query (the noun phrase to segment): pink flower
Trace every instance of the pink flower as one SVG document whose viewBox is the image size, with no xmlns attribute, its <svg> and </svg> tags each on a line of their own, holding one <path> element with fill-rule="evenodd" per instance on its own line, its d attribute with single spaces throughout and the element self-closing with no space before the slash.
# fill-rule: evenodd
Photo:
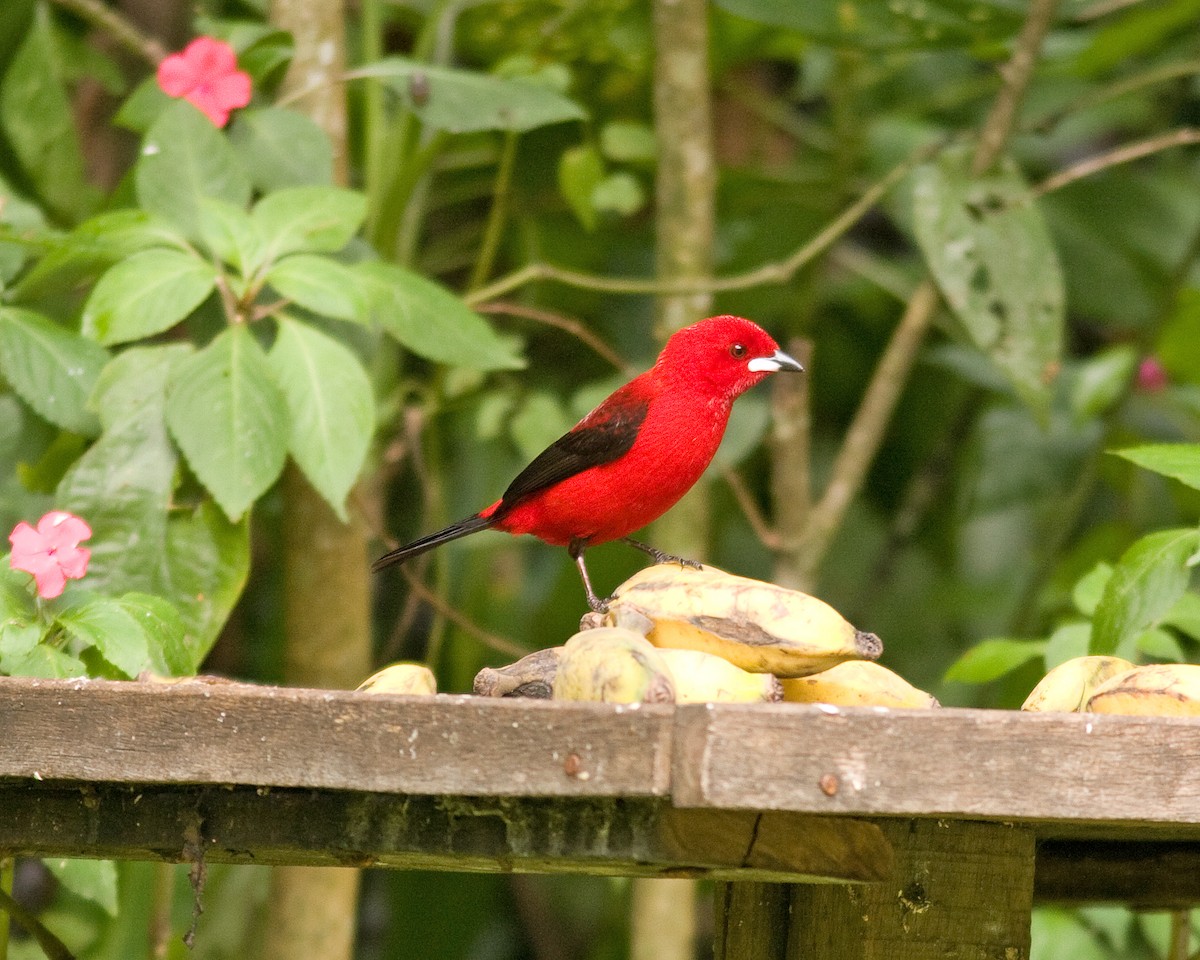
<svg viewBox="0 0 1200 960">
<path fill-rule="evenodd" d="M 251 77 L 245 72 L 237 69 L 236 55 L 228 44 L 207 36 L 195 38 L 181 53 L 173 54 L 163 59 L 158 66 L 157 81 L 160 88 L 169 96 L 185 99 L 199 109 L 218 127 L 224 127 L 228 121 L 230 111 L 247 105 L 251 98 Z"/>
<path fill-rule="evenodd" d="M 1141 361 L 1138 369 L 1136 379 L 1136 386 L 1141 392 L 1154 393 L 1162 391 L 1169 385 L 1168 373 L 1158 359 L 1152 356 L 1148 356 Z"/>
<path fill-rule="evenodd" d="M 78 579 L 84 577 L 90 558 L 90 549 L 79 546 L 80 541 L 90 538 L 93 532 L 85 520 L 64 511 L 52 511 L 41 517 L 36 530 L 23 520 L 16 526 L 9 537 L 12 547 L 10 564 L 13 569 L 28 572 L 34 576 L 39 596 L 45 599 L 57 598 L 63 591 L 66 579 Z"/>
</svg>

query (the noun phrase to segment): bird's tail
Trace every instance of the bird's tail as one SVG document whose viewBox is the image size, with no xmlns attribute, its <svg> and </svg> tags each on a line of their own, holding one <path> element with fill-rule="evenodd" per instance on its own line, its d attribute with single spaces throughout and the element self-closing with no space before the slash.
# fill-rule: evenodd
<svg viewBox="0 0 1200 960">
<path fill-rule="evenodd" d="M 418 539 L 395 549 L 374 561 L 371 568 L 373 572 L 401 563 L 410 558 L 423 553 L 439 545 L 491 527 L 496 521 L 496 517 L 480 513 L 452 524 L 441 530 Z"/>
</svg>

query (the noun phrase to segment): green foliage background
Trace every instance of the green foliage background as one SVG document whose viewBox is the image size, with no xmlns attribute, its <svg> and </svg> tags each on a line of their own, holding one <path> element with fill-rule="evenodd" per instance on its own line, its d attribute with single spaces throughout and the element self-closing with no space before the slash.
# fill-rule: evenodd
<svg viewBox="0 0 1200 960">
<path fill-rule="evenodd" d="M 491 503 L 521 466 L 656 352 L 652 300 L 636 282 L 653 275 L 655 164 L 650 7 L 644 0 L 363 3 L 350 15 L 351 189 L 333 185 L 333 150 L 322 131 L 278 96 L 291 48 L 257 0 L 201 2 L 192 28 L 230 40 L 255 82 L 255 101 L 220 132 L 188 105 L 171 101 L 86 18 L 45 0 L 7 0 L 0 22 L 0 529 L 58 507 L 82 514 L 95 528 L 93 570 L 57 604 L 35 609 L 22 575 L 0 570 L 0 672 L 45 675 L 223 672 L 268 683 L 282 678 L 279 475 L 289 457 L 341 517 L 360 510 L 379 539 L 407 540 Z M 944 300 L 861 491 L 824 559 L 814 590 L 886 643 L 885 663 L 948 704 L 1015 708 L 1047 667 L 1092 649 L 1144 660 L 1197 660 L 1200 601 L 1192 585 L 1200 507 L 1200 59 L 1197 0 L 1060 3 L 1003 160 L 981 173 L 969 161 L 1026 9 L 1008 0 L 872 2 L 717 0 L 710 9 L 718 194 L 716 274 L 727 278 L 787 258 L 902 163 L 883 199 L 787 278 L 717 293 L 715 311 L 751 316 L 779 338 L 811 340 L 811 453 L 817 493 L 906 302 L 929 274 Z M 392 570 L 377 581 L 377 660 L 426 659 L 446 690 L 466 691 L 476 670 L 564 640 L 575 630 L 583 595 L 564 551 L 483 533 L 412 566 L 459 617 L 443 617 Z M 624 955 L 625 881 L 382 874 L 369 877 L 360 914 L 360 956 L 495 957 L 547 957 L 545 942 L 595 960 Z M 191 895 L 181 874 L 167 895 L 147 864 L 53 864 L 43 920 L 85 958 L 145 956 L 149 903 L 165 903 L 177 932 L 191 921 Z M 1164 957 L 1164 918 L 1109 909 L 1038 914 L 1035 957 Z M 213 869 L 195 956 L 245 956 L 261 936 L 262 871 Z M 742 398 L 717 467 L 736 469 L 759 510 L 772 517 L 767 390 Z M 777 558 L 715 470 L 709 561 L 741 574 L 770 578 Z M 615 545 L 588 554 L 602 591 L 637 568 L 639 557 Z M 9 957 L 37 956 L 32 942 L 14 938 Z M 1134 160 L 1111 151 L 1143 143 Z"/>
</svg>

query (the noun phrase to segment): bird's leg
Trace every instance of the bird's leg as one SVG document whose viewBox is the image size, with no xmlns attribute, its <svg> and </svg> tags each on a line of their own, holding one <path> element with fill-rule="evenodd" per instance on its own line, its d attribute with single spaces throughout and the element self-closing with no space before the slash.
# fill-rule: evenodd
<svg viewBox="0 0 1200 960">
<path fill-rule="evenodd" d="M 702 569 L 702 564 L 696 561 L 666 553 L 654 547 L 627 536 L 622 538 L 624 542 L 645 553 L 652 557 L 656 563 L 673 563 L 697 570 Z"/>
<path fill-rule="evenodd" d="M 571 541 L 568 547 L 569 554 L 573 559 L 578 569 L 585 589 L 586 597 L 589 606 L 594 612 L 602 614 L 608 611 L 608 599 L 602 599 L 597 596 L 593 589 L 584 559 L 585 542 L 577 539 Z"/>
</svg>

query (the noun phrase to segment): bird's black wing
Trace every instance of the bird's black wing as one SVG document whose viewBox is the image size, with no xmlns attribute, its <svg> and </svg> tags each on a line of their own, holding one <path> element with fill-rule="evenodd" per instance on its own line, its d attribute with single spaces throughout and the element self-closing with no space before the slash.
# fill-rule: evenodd
<svg viewBox="0 0 1200 960">
<path fill-rule="evenodd" d="M 590 468 L 612 462 L 627 453 L 634 443 L 648 410 L 647 400 L 622 404 L 610 413 L 602 409 L 596 411 L 541 453 L 516 477 L 503 494 L 501 504 L 496 513 L 501 514 L 526 498 Z"/>
</svg>

